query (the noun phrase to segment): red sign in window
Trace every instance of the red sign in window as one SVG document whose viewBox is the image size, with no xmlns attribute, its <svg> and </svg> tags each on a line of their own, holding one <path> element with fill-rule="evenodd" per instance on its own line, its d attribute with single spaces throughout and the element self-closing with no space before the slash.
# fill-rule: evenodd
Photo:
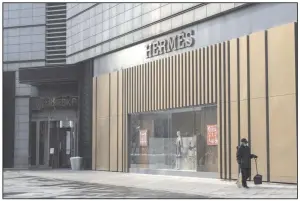
<svg viewBox="0 0 300 201">
<path fill-rule="evenodd" d="M 218 145 L 218 138 L 217 129 L 217 125 L 207 125 L 207 145 Z"/>
</svg>

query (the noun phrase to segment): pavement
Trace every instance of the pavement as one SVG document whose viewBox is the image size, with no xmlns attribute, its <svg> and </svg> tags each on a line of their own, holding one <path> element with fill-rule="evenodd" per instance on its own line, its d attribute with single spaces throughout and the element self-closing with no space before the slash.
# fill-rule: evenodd
<svg viewBox="0 0 300 201">
<path fill-rule="evenodd" d="M 112 172 L 92 171 L 51 170 L 37 170 L 35 171 L 25 170 L 19 171 L 4 171 L 4 198 L 174 198 L 253 198 L 282 198 L 297 198 L 297 185 L 265 183 L 261 185 L 255 185 L 251 182 L 248 182 L 250 189 L 238 188 L 234 181 L 225 181 L 217 179 L 212 179 L 193 177 L 140 174 Z"/>
</svg>

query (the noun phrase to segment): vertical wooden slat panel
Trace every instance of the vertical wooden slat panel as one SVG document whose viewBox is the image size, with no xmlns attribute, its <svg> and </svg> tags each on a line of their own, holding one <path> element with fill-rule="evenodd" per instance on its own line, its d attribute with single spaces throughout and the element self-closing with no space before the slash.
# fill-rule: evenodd
<svg viewBox="0 0 300 201">
<path fill-rule="evenodd" d="M 131 100 L 130 102 L 131 98 L 130 99 L 131 95 L 131 87 L 130 89 L 131 84 L 130 80 L 131 68 L 128 68 L 127 71 L 127 77 L 126 75 L 127 79 L 126 78 L 127 86 L 127 108 L 129 110 L 127 110 L 129 114 L 131 111 Z"/>
<path fill-rule="evenodd" d="M 94 77 L 93 80 L 93 98 L 92 113 L 93 117 L 92 122 L 92 156 L 92 170 L 96 170 L 96 153 L 97 155 L 96 149 L 96 145 L 97 139 L 96 141 L 97 133 L 97 99 L 97 77 Z"/>
<path fill-rule="evenodd" d="M 140 74 L 141 84 L 140 93 L 141 97 L 140 99 L 141 101 L 140 112 L 143 112 L 144 111 L 144 107 L 145 93 L 144 95 L 145 91 L 145 83 L 144 68 L 144 64 L 143 64 L 140 66 L 141 70 Z"/>
<path fill-rule="evenodd" d="M 175 84 L 175 90 L 174 88 L 175 92 L 176 100 L 175 106 L 176 108 L 179 107 L 179 63 L 178 61 L 179 55 L 175 55 L 174 57 L 175 61 L 175 66 L 174 64 L 176 77 Z"/>
<path fill-rule="evenodd" d="M 216 54 L 217 60 L 217 89 L 218 93 L 217 102 L 217 115 L 218 133 L 218 143 L 219 141 L 218 150 L 218 156 L 219 160 L 218 165 L 218 171 L 220 174 L 220 178 L 223 178 L 223 156 L 222 151 L 223 153 L 222 146 L 222 111 L 221 113 L 222 107 L 222 98 L 221 79 L 221 59 L 220 61 L 221 55 L 221 44 L 217 44 L 217 56 Z"/>
<path fill-rule="evenodd" d="M 165 85 L 166 89 L 166 93 L 165 108 L 163 109 L 171 108 L 170 103 L 170 93 L 172 85 L 170 81 L 171 74 L 170 69 L 170 57 L 166 58 L 165 59 L 165 74 L 166 80 Z"/>
<path fill-rule="evenodd" d="M 146 81 L 145 86 L 146 84 L 145 90 L 146 88 L 146 93 L 145 97 L 146 97 L 145 101 L 145 105 L 146 105 L 145 111 L 149 111 L 150 110 L 149 103 L 149 88 L 150 84 L 149 75 L 149 63 L 146 63 L 145 66 L 145 79 Z"/>
<path fill-rule="evenodd" d="M 192 75 L 193 77 L 193 81 L 192 86 L 193 84 L 193 89 L 192 93 L 194 94 L 193 97 L 193 105 L 197 105 L 198 96 L 198 92 L 197 88 L 198 90 L 197 81 L 198 77 L 197 72 L 198 74 L 197 67 L 198 63 L 197 56 L 198 50 L 194 50 L 192 54 L 193 54 L 193 71 Z"/>
<path fill-rule="evenodd" d="M 221 43 L 221 59 L 220 57 L 221 63 L 221 68 L 220 72 L 221 78 L 220 80 L 221 84 L 221 113 L 222 119 L 221 117 L 221 122 L 222 144 L 222 156 L 223 164 L 222 162 L 223 177 L 225 178 L 227 177 L 226 170 L 226 157 L 225 134 L 225 125 L 226 121 L 224 112 L 225 110 L 225 98 L 224 100 L 225 91 L 224 80 L 225 82 L 224 75 L 225 75 L 224 72 L 224 43 Z"/>
<path fill-rule="evenodd" d="M 117 154 L 118 148 L 117 150 L 118 144 L 118 72 L 111 72 L 109 78 L 109 107 L 109 111 L 110 109 L 109 116 L 109 122 L 110 120 L 109 127 L 109 164 L 110 162 L 109 169 L 111 171 L 117 171 L 118 169 L 118 161 Z"/>
<path fill-rule="evenodd" d="M 125 101 L 126 99 L 125 109 L 124 120 L 124 124 L 123 147 L 123 171 L 126 171 L 127 169 L 128 159 L 127 155 L 128 151 L 127 140 L 128 142 L 128 121 L 129 103 L 129 77 L 130 69 L 126 69 L 126 74 L 125 79 L 126 77 L 125 84 L 125 92 L 126 96 Z"/>
<path fill-rule="evenodd" d="M 202 48 L 201 51 L 201 104 L 205 104 L 205 84 L 206 78 L 205 78 L 206 76 L 205 71 L 206 73 L 205 68 L 205 48 Z"/>
<path fill-rule="evenodd" d="M 224 71 L 225 75 L 225 89 L 224 93 L 225 93 L 224 101 L 225 103 L 224 114 L 226 118 L 225 126 L 225 137 L 224 141 L 226 146 L 225 145 L 226 151 L 226 164 L 227 176 L 227 180 L 229 177 L 229 166 L 230 162 L 229 159 L 230 149 L 228 141 L 229 139 L 229 111 L 228 113 L 229 109 L 228 96 L 229 92 L 228 87 L 229 87 L 228 82 L 228 67 L 229 69 L 228 62 L 228 53 L 229 55 L 228 48 L 228 42 L 226 42 L 224 43 L 225 47 L 225 55 L 224 53 L 225 59 Z"/>
<path fill-rule="evenodd" d="M 155 63 L 153 60 L 151 63 L 151 75 L 152 79 L 151 86 L 151 94 L 152 106 L 151 110 L 154 111 L 155 109 L 155 81 L 156 83 L 155 76 Z"/>
<path fill-rule="evenodd" d="M 178 75 L 179 73 L 178 78 L 179 82 L 178 95 L 179 97 L 178 98 L 179 102 L 178 107 L 182 107 L 183 105 L 182 106 L 183 102 L 183 93 L 182 95 L 183 89 L 183 75 L 182 71 L 183 65 L 182 66 L 183 60 L 183 54 L 179 54 L 178 57 Z"/>
<path fill-rule="evenodd" d="M 215 49 L 213 44 L 210 48 L 210 52 L 211 68 L 210 66 L 211 70 L 211 103 L 216 103 L 215 96 L 215 87 L 216 83 L 215 76 L 216 78 L 215 74 L 216 76 L 215 67 Z"/>
<path fill-rule="evenodd" d="M 133 80 L 134 92 L 133 96 L 134 104 L 134 108 L 133 112 L 135 113 L 137 112 L 138 100 L 137 94 L 138 92 L 138 88 L 137 75 L 137 71 L 138 69 L 136 65 L 133 69 Z"/>
<path fill-rule="evenodd" d="M 154 60 L 155 67 L 154 65 L 155 70 L 154 74 L 155 78 L 154 87 L 155 100 L 155 104 L 154 106 L 155 110 L 158 110 L 158 101 L 159 97 L 158 99 L 159 83 L 159 73 L 158 71 L 159 67 L 158 69 L 159 62 L 157 59 L 155 62 Z"/>
<path fill-rule="evenodd" d="M 251 152 L 259 156 L 259 160 L 260 174 L 263 175 L 263 179 L 266 180 L 267 178 L 267 152 L 266 147 L 267 143 L 266 141 L 267 137 L 266 132 L 266 89 L 265 85 L 266 81 L 265 65 L 266 61 L 265 38 L 265 32 L 261 31 L 250 35 L 249 38 L 250 45 L 249 49 L 250 63 L 250 78 L 251 110 L 250 114 L 251 122 Z M 255 169 L 256 168 L 252 168 L 252 175 L 256 175 Z"/>
<path fill-rule="evenodd" d="M 202 67 L 201 53 L 201 49 L 198 49 L 197 52 L 196 56 L 197 58 L 197 63 L 196 72 L 197 76 L 196 80 L 197 98 L 197 105 L 200 105 L 202 102 L 202 74 L 201 70 L 202 72 L 201 65 Z"/>
<path fill-rule="evenodd" d="M 167 109 L 168 92 L 170 87 L 171 86 L 167 84 L 168 82 L 167 68 L 167 64 L 168 58 L 164 58 L 163 61 L 163 83 L 162 87 L 163 91 L 163 106 L 162 108 L 163 110 Z"/>
<path fill-rule="evenodd" d="M 172 108 L 174 107 L 174 88 L 175 84 L 174 82 L 175 78 L 174 61 L 173 63 L 174 59 L 174 56 L 170 56 L 172 57 L 168 58 L 168 63 L 169 63 L 168 67 L 169 71 L 169 80 L 170 86 L 169 90 L 170 88 L 169 95 L 169 107 Z"/>
<path fill-rule="evenodd" d="M 245 36 L 246 37 L 241 37 L 239 41 L 240 47 L 240 110 L 241 130 L 240 135 L 242 140 L 242 138 L 247 138 L 248 140 L 248 121 L 247 100 L 248 98 L 247 93 L 248 95 L 247 86 L 247 81 L 248 83 L 247 74 L 247 37 Z"/>
<path fill-rule="evenodd" d="M 118 160 L 118 170 L 119 172 L 122 171 L 122 156 L 123 148 L 122 144 L 123 140 L 123 75 L 122 71 L 119 71 L 118 74 L 118 140 L 118 150 L 117 154 Z"/>
<path fill-rule="evenodd" d="M 212 88 L 211 83 L 211 61 L 212 63 L 211 58 L 211 46 L 208 46 L 206 49 L 206 66 L 207 72 L 206 76 L 207 74 L 206 89 L 206 102 L 207 104 L 211 103 L 211 92 Z"/>
<path fill-rule="evenodd" d="M 163 59 L 160 59 L 158 62 L 158 110 L 161 110 L 162 109 L 163 101 Z"/>
<path fill-rule="evenodd" d="M 152 90 L 153 92 L 152 88 L 153 90 L 152 84 L 153 86 L 153 73 L 152 62 L 149 62 L 148 66 L 149 70 L 149 111 L 152 111 L 153 109 L 153 95 Z"/>
<path fill-rule="evenodd" d="M 109 87 L 109 74 L 106 74 L 99 76 L 98 84 L 97 88 L 99 88 L 98 92 L 99 96 L 98 97 L 98 101 L 97 105 L 99 106 L 98 109 L 98 125 L 97 129 L 98 133 L 97 140 L 97 155 L 100 155 L 97 159 L 97 168 L 100 170 L 108 171 L 110 166 L 109 157 L 110 152 L 109 147 L 110 142 L 109 141 Z"/>
<path fill-rule="evenodd" d="M 230 93 L 230 101 L 231 107 L 230 105 L 231 125 L 231 133 L 230 131 L 231 139 L 231 147 L 230 145 L 231 151 L 231 178 L 233 179 L 237 179 L 238 173 L 238 167 L 235 160 L 234 159 L 236 156 L 236 152 L 233 150 L 236 150 L 236 146 L 238 146 L 238 110 L 237 97 L 238 93 L 237 92 L 238 88 L 237 75 L 238 72 L 237 67 L 237 39 L 235 39 L 230 41 Z"/>
<path fill-rule="evenodd" d="M 153 90 L 154 88 L 154 110 L 157 110 L 158 102 L 158 95 L 157 97 L 158 93 L 157 95 L 158 89 L 158 67 L 157 69 L 158 65 L 158 61 L 156 59 L 154 62 L 154 86 Z"/>
<path fill-rule="evenodd" d="M 187 53 L 183 53 L 181 58 L 182 58 L 182 63 L 181 61 L 182 67 L 182 72 L 181 70 L 182 78 L 182 82 L 181 87 L 182 85 L 181 93 L 182 91 L 181 95 L 182 101 L 181 107 L 183 107 L 187 106 L 186 102 L 187 98 L 187 92 L 186 88 L 187 84 L 186 78 L 187 74 L 187 68 L 186 64 L 187 58 Z"/>
<path fill-rule="evenodd" d="M 187 81 L 188 91 L 187 89 L 188 93 L 188 104 L 186 105 L 191 106 L 193 105 L 194 96 L 195 94 L 193 92 L 193 73 L 194 67 L 193 52 L 195 51 L 190 51 L 188 54 L 188 61 L 187 66 L 188 66 L 187 70 L 188 74 Z"/>
<path fill-rule="evenodd" d="M 225 76 L 224 67 L 225 63 L 224 59 L 225 55 L 224 48 L 224 43 L 221 43 L 221 59 L 220 57 L 221 63 L 220 73 L 221 77 L 220 81 L 221 85 L 220 91 L 221 89 L 221 126 L 222 124 L 221 128 L 222 142 L 221 141 L 222 147 L 222 158 L 223 164 L 222 162 L 223 177 L 226 178 L 227 178 L 227 171 L 226 162 L 227 164 L 226 157 L 226 148 L 225 144 L 226 138 L 225 128 L 226 126 L 225 104 L 225 84 L 224 86 L 225 78 L 224 80 Z"/>
<path fill-rule="evenodd" d="M 140 107 L 141 109 L 141 65 L 138 65 L 136 68 L 137 76 L 136 74 L 137 84 L 137 107 L 136 112 L 140 112 L 141 111 Z"/>
</svg>

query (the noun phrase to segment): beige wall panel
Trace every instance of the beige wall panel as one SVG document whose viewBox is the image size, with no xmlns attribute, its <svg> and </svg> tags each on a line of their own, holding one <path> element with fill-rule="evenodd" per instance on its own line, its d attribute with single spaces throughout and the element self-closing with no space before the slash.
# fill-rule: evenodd
<svg viewBox="0 0 300 201">
<path fill-rule="evenodd" d="M 212 82 L 211 87 L 211 92 L 212 94 L 211 93 L 212 100 L 211 98 L 211 103 L 216 103 L 216 95 L 215 97 L 216 91 L 216 78 L 215 80 L 216 76 L 215 63 L 216 63 L 215 56 L 215 46 L 213 45 L 209 48 L 211 48 L 211 75 L 212 75 L 211 77 L 212 81 L 210 82 Z"/>
<path fill-rule="evenodd" d="M 202 86 L 201 77 L 201 49 L 197 49 L 196 52 L 196 56 L 197 62 L 196 69 L 197 75 L 196 80 L 197 100 L 197 105 L 200 105 L 201 103 L 201 84 Z"/>
<path fill-rule="evenodd" d="M 149 88 L 148 90 L 149 86 L 149 65 L 147 62 L 145 65 L 145 110 L 143 111 L 149 111 L 149 94 L 148 96 Z"/>
<path fill-rule="evenodd" d="M 227 141 L 227 139 L 225 139 L 225 124 L 226 124 L 224 113 L 225 107 L 226 107 L 224 102 L 221 103 L 222 109 L 222 129 L 221 127 L 222 131 L 222 154 L 223 164 L 222 164 L 223 166 L 224 178 L 228 178 L 228 167 L 225 166 L 228 166 L 228 156 L 227 159 L 226 156 L 227 153 L 228 155 L 228 148 L 225 143 L 225 140 Z M 227 172 L 225 172 L 225 168 L 226 168 Z M 226 159 L 226 160 L 225 161 L 225 157 Z M 225 150 L 226 148 L 226 152 Z"/>
<path fill-rule="evenodd" d="M 206 54 L 207 66 L 208 70 L 207 71 L 207 100 L 206 98 L 207 102 L 208 103 L 212 103 L 211 95 L 212 93 L 212 78 L 211 80 L 212 76 L 211 77 L 212 73 L 212 67 L 211 50 L 211 46 L 208 46 L 207 49 L 207 56 Z"/>
<path fill-rule="evenodd" d="M 118 171 L 118 116 L 111 116 L 110 119 L 110 127 L 109 140 L 110 146 L 109 145 L 110 152 L 109 150 L 110 158 L 109 157 L 110 164 L 110 171 Z"/>
<path fill-rule="evenodd" d="M 247 38 L 246 36 L 239 38 L 240 52 L 240 100 L 246 100 L 247 98 L 247 78 Z"/>
<path fill-rule="evenodd" d="M 97 129 L 96 131 L 97 123 L 97 87 L 97 77 L 93 77 L 93 97 L 92 114 L 93 115 L 92 122 L 92 170 L 95 170 L 96 168 L 96 139 Z"/>
<path fill-rule="evenodd" d="M 163 101 L 163 105 L 162 109 L 167 109 L 168 94 L 169 94 L 170 85 L 166 83 L 169 83 L 169 75 L 167 74 L 168 72 L 168 59 L 166 58 L 164 59 L 163 60 L 163 64 L 164 70 L 163 68 L 164 73 L 163 80 L 164 84 L 163 85 L 163 97 L 164 95 Z"/>
<path fill-rule="evenodd" d="M 152 84 L 153 88 L 153 110 L 157 110 L 157 62 L 155 61 L 153 61 L 153 67 L 152 65 L 153 71 L 153 86 Z"/>
<path fill-rule="evenodd" d="M 237 102 L 235 101 L 233 102 L 231 102 L 231 106 L 230 110 L 231 114 L 231 148 L 230 146 L 231 152 L 231 178 L 233 179 L 237 179 L 238 175 L 238 167 L 236 159 L 236 148 L 238 145 L 238 109 Z"/>
<path fill-rule="evenodd" d="M 150 66 L 151 74 L 150 72 L 151 85 L 150 89 L 151 95 L 151 110 L 154 110 L 155 97 L 154 92 L 155 76 L 155 72 L 154 69 L 155 71 L 154 66 L 155 68 L 154 62 L 150 62 Z"/>
<path fill-rule="evenodd" d="M 220 49 L 221 44 L 217 44 L 217 48 L 216 46 L 217 52 L 217 56 L 216 54 L 217 60 L 217 65 L 216 63 L 217 67 L 217 88 L 216 86 L 217 90 L 217 104 L 221 103 L 220 102 L 221 97 L 220 96 L 220 78 L 221 74 L 220 69 L 220 53 L 221 47 Z"/>
<path fill-rule="evenodd" d="M 262 32 L 258 32 L 250 35 L 249 38 L 250 48 L 249 46 L 250 62 L 250 82 L 251 84 L 250 89 L 251 99 L 253 98 L 257 98 L 266 97 L 265 84 L 265 34 L 263 30 Z"/>
<path fill-rule="evenodd" d="M 258 161 L 257 159 L 259 170 L 259 174 L 263 175 L 263 178 L 266 182 L 267 178 L 267 159 L 266 138 L 266 103 L 265 98 L 259 98 L 255 99 L 251 99 L 251 148 L 251 152 L 256 155 L 259 156 Z M 252 166 L 252 175 L 256 175 L 256 172 L 255 163 L 253 159 Z"/>
<path fill-rule="evenodd" d="M 295 94 L 295 44 L 294 23 L 289 24 L 273 28 L 268 31 L 268 40 L 269 74 L 269 94 L 272 98 L 272 96 L 276 96 L 288 94 Z"/>
<path fill-rule="evenodd" d="M 230 86 L 228 84 L 228 78 L 229 80 L 228 73 L 228 67 L 229 69 L 228 62 L 229 64 L 228 55 L 228 49 L 229 45 L 228 42 L 225 42 L 225 63 L 226 61 L 225 68 L 225 84 L 225 95 L 226 93 L 225 100 L 225 108 L 224 108 L 226 111 L 226 143 L 227 161 L 227 178 L 229 178 L 229 163 L 230 165 L 229 156 L 229 149 L 231 149 L 231 147 L 229 147 L 229 104 L 228 100 L 229 90 L 228 90 Z"/>
<path fill-rule="evenodd" d="M 220 125 L 220 106 L 221 105 L 217 104 L 217 118 L 218 134 L 218 142 L 220 142 L 221 142 L 220 137 L 221 128 Z M 220 152 L 222 144 L 220 143 L 219 143 L 218 148 L 218 172 L 221 173 L 222 171 L 222 176 L 223 178 L 223 173 L 220 161 L 221 157 L 223 157 L 222 153 L 221 155 Z"/>
<path fill-rule="evenodd" d="M 98 92 L 100 96 L 98 96 L 99 98 L 97 104 L 97 109 L 99 110 L 98 117 L 99 118 L 104 118 L 109 117 L 109 87 L 110 89 L 109 82 L 109 74 L 103 74 L 98 77 L 97 94 Z"/>
<path fill-rule="evenodd" d="M 222 128 L 221 126 L 222 134 L 222 157 L 223 161 L 222 166 L 224 179 L 228 177 L 228 168 L 225 166 L 228 165 L 228 156 L 227 159 L 226 157 L 226 153 L 229 151 L 224 152 L 226 151 L 224 150 L 228 148 L 225 145 L 225 140 L 228 140 L 226 139 L 225 138 L 225 132 L 226 132 L 225 128 L 225 124 L 227 124 L 225 117 L 225 111 L 226 107 L 225 102 L 226 84 L 224 87 L 224 77 L 226 73 L 224 70 L 224 59 L 225 55 L 224 48 L 225 44 L 223 43 L 221 43 L 221 72 L 220 70 L 221 77 L 220 81 L 222 86 L 220 90 L 221 90 L 222 96 L 221 94 L 221 98 L 222 120 Z M 225 172 L 225 167 L 227 170 L 227 172 Z"/>
<path fill-rule="evenodd" d="M 122 170 L 122 164 L 123 166 L 122 162 L 123 146 L 122 147 L 123 139 L 123 116 L 125 115 L 118 115 L 118 123 L 117 127 L 118 125 L 118 130 L 116 131 L 118 131 L 117 135 L 118 133 L 117 140 L 117 160 L 118 160 L 117 164 L 118 168 L 117 166 L 117 171 L 121 172 Z"/>
<path fill-rule="evenodd" d="M 179 67 L 178 65 L 179 72 L 178 70 L 179 76 L 178 76 L 179 78 L 179 83 L 178 94 L 179 100 L 178 107 L 182 107 L 183 105 L 183 53 L 178 55 L 178 63 Z"/>
<path fill-rule="evenodd" d="M 118 114 L 118 72 L 113 72 L 111 73 L 110 74 L 110 93 L 109 91 L 110 99 L 110 116 L 114 116 Z"/>
<path fill-rule="evenodd" d="M 122 115 L 123 113 L 123 80 L 122 71 L 118 71 L 118 115 Z"/>
<path fill-rule="evenodd" d="M 205 89 L 206 76 L 205 71 L 205 54 L 206 56 L 205 48 L 202 48 L 201 51 L 201 68 L 200 66 L 201 70 L 201 104 L 205 104 L 205 96 L 206 98 L 205 93 L 206 92 Z"/>
<path fill-rule="evenodd" d="M 193 58 L 193 64 L 192 69 L 193 67 L 192 75 L 193 79 L 192 80 L 192 89 L 193 89 L 191 93 L 193 93 L 193 105 L 197 105 L 197 50 L 193 50 L 192 52 Z"/>
<path fill-rule="evenodd" d="M 131 87 L 131 74 L 132 68 L 128 68 L 130 69 L 127 69 L 127 83 L 126 81 L 127 85 L 127 101 L 128 113 L 132 112 L 131 111 L 132 106 L 131 97 L 132 88 Z"/>
<path fill-rule="evenodd" d="M 172 56 L 171 58 L 170 56 L 169 63 L 170 61 L 169 66 L 170 77 L 169 75 L 170 82 L 170 97 L 169 95 L 170 106 L 168 107 L 173 108 L 174 108 L 175 97 L 174 96 L 175 80 L 176 80 L 175 77 L 174 60 L 174 56 Z"/>
<path fill-rule="evenodd" d="M 187 83 L 187 62 L 186 64 L 187 60 L 187 53 L 183 53 L 182 56 L 182 96 L 181 94 L 182 98 L 182 105 L 183 107 L 187 106 L 187 89 L 186 91 Z"/>
<path fill-rule="evenodd" d="M 217 106 L 217 115 L 218 133 L 218 141 L 221 142 L 221 130 L 222 130 L 220 118 L 220 99 L 221 97 L 219 95 L 221 90 L 219 86 L 220 80 L 220 74 L 221 74 L 219 66 L 220 66 L 219 61 L 219 56 L 220 44 L 217 44 L 217 78 L 217 89 L 218 93 Z M 223 169 L 221 165 L 220 161 L 221 157 L 223 160 L 223 156 L 222 153 L 220 153 L 222 145 L 223 144 L 219 143 L 218 150 L 218 172 L 221 173 L 221 178 L 223 178 Z"/>
<path fill-rule="evenodd" d="M 158 110 L 161 110 L 162 109 L 163 101 L 163 67 L 164 69 L 163 64 L 163 59 L 160 59 L 158 62 Z"/>
<path fill-rule="evenodd" d="M 269 101 L 270 121 L 270 180 L 274 182 L 284 182 L 297 183 L 297 152 L 296 113 L 296 99 L 295 95 L 287 95 L 285 96 L 270 97 Z"/>
<path fill-rule="evenodd" d="M 127 149 L 126 145 L 127 139 L 127 126 L 128 102 L 128 69 L 125 70 L 126 73 L 124 77 L 125 77 L 124 84 L 125 82 L 124 91 L 125 99 L 124 103 L 124 107 L 123 124 L 123 141 L 122 146 L 123 144 L 122 155 L 122 167 L 123 171 L 126 171 L 126 167 L 125 169 L 127 163 L 126 158 Z"/>
<path fill-rule="evenodd" d="M 138 86 L 137 79 L 137 67 L 135 67 L 137 66 L 133 67 L 133 75 L 132 73 L 133 78 L 132 83 L 133 81 L 133 86 L 132 84 L 133 90 L 133 95 L 132 99 L 133 105 L 133 111 L 132 111 L 133 113 L 137 112 L 137 93 L 138 89 L 136 88 L 138 88 L 137 84 Z"/>
<path fill-rule="evenodd" d="M 248 139 L 248 109 L 247 100 L 242 100 L 244 101 L 240 101 L 240 130 L 241 128 L 240 133 L 240 139 L 244 138 Z"/>
<path fill-rule="evenodd" d="M 193 71 L 193 57 L 192 53 L 194 52 L 190 51 L 187 54 L 187 66 L 186 70 L 187 74 L 186 82 L 187 86 L 187 106 L 191 106 L 193 102 L 193 90 L 192 92 L 193 86 L 193 79 L 192 75 Z"/>
<path fill-rule="evenodd" d="M 136 112 L 140 112 L 141 100 L 141 78 L 140 74 L 141 70 L 141 65 L 137 65 L 139 66 L 136 66 L 136 90 L 137 88 L 136 97 L 137 102 L 136 104 L 137 108 L 136 106 Z"/>
<path fill-rule="evenodd" d="M 237 89 L 237 53 L 237 39 L 234 39 L 230 41 L 230 99 L 233 103 L 233 101 L 237 101 L 238 99 L 237 94 L 238 96 Z"/>
<path fill-rule="evenodd" d="M 126 119 L 128 112 L 128 69 L 126 69 L 122 72 L 125 72 L 123 78 L 123 84 L 124 82 L 123 89 L 124 94 L 123 105 L 123 112 L 124 110 L 123 117 L 123 127 L 122 144 L 122 171 L 125 171 L 125 162 L 126 164 L 125 158 L 126 148 L 125 144 L 126 138 L 127 132 L 126 134 L 127 128 L 127 123 Z"/>
<path fill-rule="evenodd" d="M 176 108 L 179 107 L 179 55 L 175 55 L 174 58 L 175 56 L 175 65 L 174 65 L 176 77 L 175 82 L 175 90 L 174 88 L 175 92 L 176 99 L 175 106 Z"/>
<path fill-rule="evenodd" d="M 98 118 L 97 123 L 98 121 L 97 134 L 97 161 L 96 159 L 97 165 L 96 163 L 97 168 L 96 169 L 98 170 L 109 171 L 110 162 L 109 159 L 110 150 L 109 129 L 109 117 L 105 118 Z"/>
</svg>

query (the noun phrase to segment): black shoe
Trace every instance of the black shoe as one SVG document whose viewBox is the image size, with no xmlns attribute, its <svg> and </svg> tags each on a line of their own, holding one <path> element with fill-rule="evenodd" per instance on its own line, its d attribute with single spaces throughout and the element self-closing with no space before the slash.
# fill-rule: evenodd
<svg viewBox="0 0 300 201">
<path fill-rule="evenodd" d="M 247 186 L 243 186 L 244 188 L 249 189 L 249 187 Z"/>
</svg>

